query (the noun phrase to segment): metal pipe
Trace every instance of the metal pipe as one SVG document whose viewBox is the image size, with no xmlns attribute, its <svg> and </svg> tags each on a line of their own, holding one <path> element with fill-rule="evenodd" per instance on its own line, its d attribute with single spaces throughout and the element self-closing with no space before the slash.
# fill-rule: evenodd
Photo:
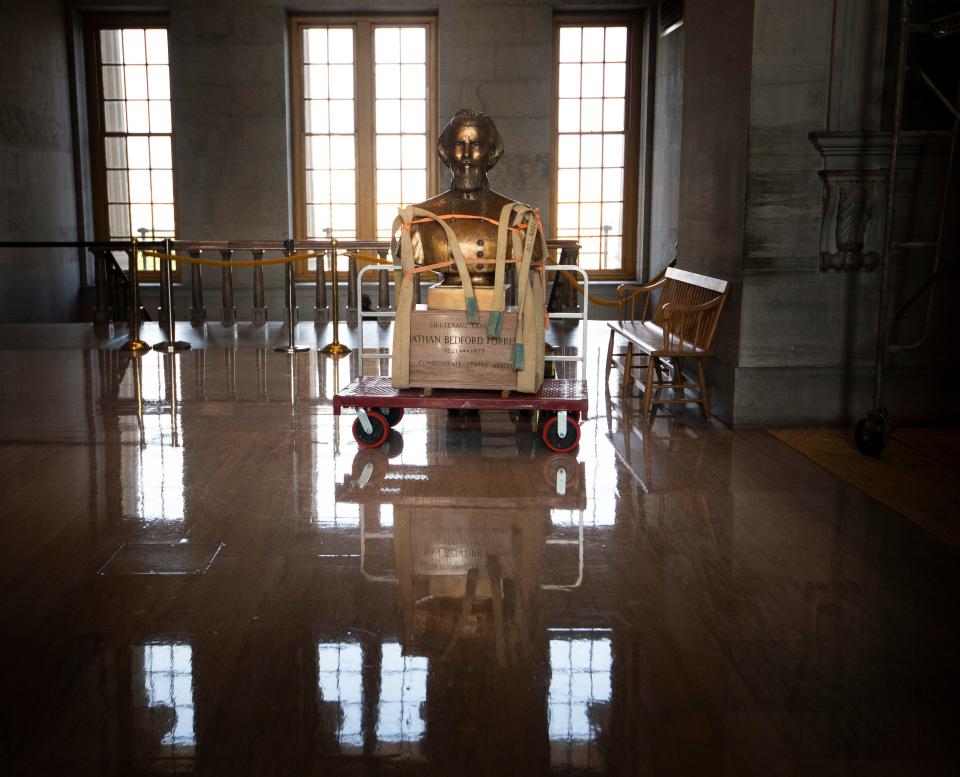
<svg viewBox="0 0 960 777">
<path fill-rule="evenodd" d="M 203 294 L 203 285 L 201 269 L 200 265 L 193 264 L 190 269 L 191 271 L 191 295 L 192 303 L 190 313 L 191 324 L 195 326 L 200 326 L 207 320 L 207 312 L 204 305 Z M 189 251 L 189 255 L 193 258 L 200 258 L 202 251 L 194 249 Z"/>
<path fill-rule="evenodd" d="M 293 262 L 286 262 L 285 266 L 286 316 L 286 323 L 288 331 L 288 344 L 284 346 L 277 346 L 273 349 L 278 352 L 284 352 L 291 354 L 307 350 L 307 346 L 297 345 L 295 341 L 296 317 L 295 282 L 293 266 Z M 293 241 L 288 239 L 285 252 L 288 257 L 294 254 Z"/>
<path fill-rule="evenodd" d="M 358 305 L 358 291 L 356 283 L 357 277 L 357 261 L 354 255 L 348 255 L 347 299 L 347 308 L 346 312 L 348 321 L 353 322 L 355 321 Z"/>
<path fill-rule="evenodd" d="M 237 320 L 237 311 L 234 302 L 234 294 L 233 285 L 232 268 L 225 265 L 222 269 L 222 303 L 221 324 L 224 326 L 232 326 L 236 324 Z M 233 249 L 223 249 L 220 251 L 223 262 L 229 262 L 232 256 Z"/>
<path fill-rule="evenodd" d="M 254 326 L 265 326 L 268 313 L 265 301 L 265 295 L 263 269 L 262 265 L 258 265 L 253 268 L 253 297 L 252 322 Z M 264 253 L 264 249 L 251 249 L 252 258 L 256 261 L 262 260 Z"/>
<path fill-rule="evenodd" d="M 106 283 L 106 266 L 104 252 L 91 250 L 94 259 L 95 299 L 95 311 L 94 320 L 96 324 L 101 325 L 110 323 L 112 316 L 109 310 Z"/>
<path fill-rule="evenodd" d="M 897 352 L 916 349 L 922 346 L 928 338 L 932 319 L 935 294 L 935 282 L 938 276 L 942 250 L 954 163 L 956 154 L 958 135 L 960 131 L 960 114 L 954 111 L 955 117 L 948 156 L 945 169 L 939 223 L 931 276 L 929 283 L 921 287 L 896 313 L 895 318 L 899 318 L 905 311 L 922 293 L 928 284 L 930 288 L 925 314 L 923 331 L 919 339 L 909 344 L 888 346 L 888 351 Z M 957 102 L 960 106 L 960 88 L 958 88 Z"/>
<path fill-rule="evenodd" d="M 140 319 L 139 276 L 138 268 L 139 252 L 136 237 L 131 242 L 132 247 L 128 252 L 129 262 L 128 273 L 129 271 L 130 293 L 129 339 L 121 345 L 122 349 L 134 355 L 138 355 L 150 349 L 150 345 L 140 338 Z"/>
<path fill-rule="evenodd" d="M 953 116 L 955 121 L 960 121 L 960 110 L 953 106 L 947 98 L 921 68 L 918 67 L 913 69 L 920 75 L 922 79 L 946 108 Z"/>
<path fill-rule="evenodd" d="M 177 341 L 175 334 L 175 312 L 173 298 L 171 261 L 167 260 L 162 260 L 160 269 L 161 275 L 161 302 L 162 308 L 166 314 L 167 340 L 154 345 L 154 349 L 162 352 L 173 353 L 191 349 L 190 344 L 184 341 Z M 170 240 L 166 239 L 164 243 L 164 253 L 168 255 L 171 253 Z"/>
<path fill-rule="evenodd" d="M 378 273 L 378 310 L 381 312 L 390 310 L 389 287 L 389 270 L 382 269 Z M 379 259 L 386 260 L 387 256 L 387 251 L 378 251 Z"/>
<path fill-rule="evenodd" d="M 169 262 L 161 260 L 153 260 L 159 264 L 159 274 L 160 280 L 159 291 L 160 299 L 157 311 L 157 320 L 162 330 L 166 329 L 165 325 L 169 317 L 169 310 L 167 296 L 166 292 L 168 283 L 170 279 L 170 267 Z M 164 253 L 168 253 L 169 247 L 165 243 L 164 248 Z"/>
<path fill-rule="evenodd" d="M 875 411 L 879 411 L 882 403 L 883 373 L 883 362 L 886 350 L 888 275 L 887 268 L 890 258 L 892 243 L 897 161 L 902 123 L 902 114 L 906 71 L 905 66 L 908 41 L 909 17 L 910 12 L 909 0 L 901 0 L 896 88 L 895 93 L 894 120 L 891 137 L 891 145 L 888 169 L 884 231 L 884 255 L 880 263 L 879 307 L 875 359 L 876 363 L 873 404 Z"/>
</svg>

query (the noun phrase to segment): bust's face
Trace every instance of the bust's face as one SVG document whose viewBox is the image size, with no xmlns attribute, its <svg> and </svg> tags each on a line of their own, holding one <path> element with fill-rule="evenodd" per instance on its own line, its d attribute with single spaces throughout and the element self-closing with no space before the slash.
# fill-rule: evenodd
<svg viewBox="0 0 960 777">
<path fill-rule="evenodd" d="M 487 171 L 490 165 L 490 160 L 495 150 L 492 142 L 481 128 L 465 124 L 460 125 L 447 147 L 447 162 L 453 174 L 451 188 L 458 192 L 468 193 L 479 192 L 487 187 Z"/>
</svg>

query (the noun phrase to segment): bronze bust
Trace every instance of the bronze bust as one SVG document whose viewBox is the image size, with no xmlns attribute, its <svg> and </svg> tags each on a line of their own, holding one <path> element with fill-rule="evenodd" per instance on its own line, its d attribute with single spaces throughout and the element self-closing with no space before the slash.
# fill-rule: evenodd
<svg viewBox="0 0 960 777">
<path fill-rule="evenodd" d="M 503 156 L 503 140 L 489 115 L 462 108 L 451 119 L 438 138 L 437 153 L 440 159 L 451 171 L 452 178 L 449 190 L 414 206 L 430 211 L 438 216 L 460 215 L 485 217 L 488 221 L 475 218 L 450 218 L 445 220 L 456 235 L 465 260 L 469 263 L 489 258 L 489 263 L 469 264 L 471 281 L 475 286 L 492 286 L 497 244 L 497 221 L 503 207 L 514 201 L 490 189 L 487 174 Z M 449 258 L 446 236 L 438 224 L 427 222 L 413 225 L 411 231 L 414 261 L 419 265 L 441 262 Z M 456 268 L 451 266 L 442 270 L 441 286 L 460 287 L 460 280 Z M 538 245 L 534 255 L 534 262 L 543 259 Z M 507 256 L 511 253 L 508 245 Z"/>
</svg>

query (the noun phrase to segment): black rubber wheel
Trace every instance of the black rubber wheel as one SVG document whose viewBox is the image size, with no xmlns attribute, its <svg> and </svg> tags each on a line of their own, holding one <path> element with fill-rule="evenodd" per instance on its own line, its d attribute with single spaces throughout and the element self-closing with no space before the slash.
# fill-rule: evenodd
<svg viewBox="0 0 960 777">
<path fill-rule="evenodd" d="M 391 428 L 382 447 L 388 458 L 394 458 L 398 456 L 402 453 L 404 444 L 403 437 L 398 431 Z"/>
<path fill-rule="evenodd" d="M 868 419 L 860 420 L 855 428 L 854 436 L 856 445 L 860 452 L 868 456 L 878 456 L 885 448 L 888 442 L 889 432 L 886 424 L 881 420 Z"/>
<path fill-rule="evenodd" d="M 352 427 L 352 431 L 354 438 L 359 445 L 364 448 L 376 448 L 383 444 L 388 435 L 390 428 L 386 420 L 380 412 L 376 411 L 368 411 L 367 415 L 372 428 L 369 434 L 365 431 L 359 417 L 355 419 Z"/>
<path fill-rule="evenodd" d="M 543 427 L 542 437 L 548 448 L 558 453 L 566 453 L 576 448 L 579 443 L 581 433 L 578 422 L 568 416 L 566 433 L 564 437 L 560 437 L 558 433 L 558 416 L 552 416 Z"/>
<path fill-rule="evenodd" d="M 394 427 L 400 422 L 404 415 L 404 409 L 400 407 L 393 407 L 389 408 L 379 408 L 379 411 L 384 417 L 390 427 Z"/>
</svg>

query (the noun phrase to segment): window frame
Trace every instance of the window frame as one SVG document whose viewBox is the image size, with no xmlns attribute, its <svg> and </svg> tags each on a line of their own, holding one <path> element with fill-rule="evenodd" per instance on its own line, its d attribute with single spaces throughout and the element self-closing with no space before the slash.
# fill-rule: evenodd
<svg viewBox="0 0 960 777">
<path fill-rule="evenodd" d="M 91 211 L 95 241 L 110 241 L 105 139 L 107 135 L 104 112 L 105 101 L 102 77 L 102 57 L 99 38 L 102 29 L 161 28 L 167 30 L 168 52 L 168 68 L 172 71 L 169 42 L 170 15 L 163 12 L 116 12 L 83 14 L 82 24 L 84 48 L 83 57 L 90 166 Z M 177 168 L 176 137 L 173 127 L 173 101 L 171 76 L 171 127 L 170 138 L 174 200 L 173 205 L 175 229 L 180 228 L 179 192 Z M 139 269 L 140 281 L 158 282 L 160 278 L 159 270 Z M 178 262 L 172 265 L 172 279 L 178 283 L 181 279 L 181 270 Z"/>
<path fill-rule="evenodd" d="M 372 13 L 368 14 L 325 14 L 293 15 L 289 17 L 290 114 L 293 214 L 294 237 L 300 241 L 307 236 L 305 117 L 303 31 L 312 27 L 338 27 L 354 29 L 354 120 L 356 144 L 356 240 L 377 241 L 376 206 L 376 158 L 374 33 L 377 27 L 404 26 L 422 26 L 426 28 L 426 136 L 427 140 L 426 169 L 427 197 L 433 196 L 437 189 L 438 161 L 433 151 L 437 141 L 437 14 L 406 14 Z M 315 272 L 303 261 L 295 263 L 296 280 L 310 280 Z M 338 271 L 338 278 L 347 277 L 345 269 Z"/>
<path fill-rule="evenodd" d="M 647 168 L 646 154 L 641 142 L 646 132 L 644 109 L 646 98 L 643 74 L 646 15 L 632 13 L 599 11 L 595 12 L 555 12 L 553 18 L 553 44 L 551 126 L 551 203 L 550 237 L 557 240 L 558 185 L 559 103 L 560 31 L 562 27 L 598 27 L 623 26 L 627 28 L 627 39 L 625 73 L 625 93 L 623 195 L 621 265 L 619 270 L 588 269 L 592 280 L 635 280 L 641 259 L 640 254 L 641 245 L 640 184 Z"/>
</svg>

